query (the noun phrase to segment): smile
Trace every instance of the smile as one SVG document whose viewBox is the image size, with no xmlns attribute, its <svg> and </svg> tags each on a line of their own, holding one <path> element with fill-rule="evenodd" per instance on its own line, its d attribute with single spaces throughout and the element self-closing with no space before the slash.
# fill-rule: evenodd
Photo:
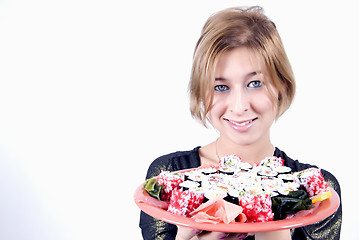
<svg viewBox="0 0 359 240">
<path fill-rule="evenodd" d="M 224 120 L 228 122 L 231 127 L 238 131 L 242 131 L 241 132 L 245 131 L 251 127 L 254 123 L 254 121 L 258 119 L 257 117 L 252 119 L 244 121 L 235 121 L 224 118 Z"/>
<path fill-rule="evenodd" d="M 250 120 L 238 122 L 227 119 L 224 120 L 226 120 L 233 124 L 237 126 L 244 126 L 256 120 L 258 118 L 255 118 Z"/>
</svg>

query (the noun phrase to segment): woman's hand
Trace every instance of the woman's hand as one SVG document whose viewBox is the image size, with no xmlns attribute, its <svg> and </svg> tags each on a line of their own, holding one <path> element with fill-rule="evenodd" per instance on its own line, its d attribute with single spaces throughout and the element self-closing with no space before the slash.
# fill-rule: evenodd
<svg viewBox="0 0 359 240">
<path fill-rule="evenodd" d="M 249 235 L 246 233 L 229 233 L 215 232 L 203 231 L 186 227 L 178 226 L 177 225 L 178 229 L 177 235 L 175 240 L 219 240 L 219 239 L 234 240 L 244 239 Z"/>
<path fill-rule="evenodd" d="M 289 229 L 285 229 L 287 230 L 282 230 L 267 232 L 261 232 L 255 233 L 255 239 L 258 240 L 291 240 L 291 234 Z"/>
<path fill-rule="evenodd" d="M 178 230 L 176 240 L 216 240 L 220 239 L 233 240 L 245 239 L 248 235 L 252 235 L 254 234 L 241 233 L 229 233 L 213 232 L 203 231 L 186 227 L 178 226 Z M 266 232 L 261 232 L 255 233 L 255 240 L 291 240 L 291 235 L 289 229 L 285 230 Z"/>
</svg>

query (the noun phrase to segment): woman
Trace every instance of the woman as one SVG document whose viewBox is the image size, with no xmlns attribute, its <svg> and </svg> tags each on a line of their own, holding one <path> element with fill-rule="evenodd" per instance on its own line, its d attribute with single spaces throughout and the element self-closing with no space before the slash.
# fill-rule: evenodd
<svg viewBox="0 0 359 240">
<path fill-rule="evenodd" d="M 178 152 L 163 156 L 155 160 L 149 168 L 146 178 L 157 176 L 163 170 L 174 171 L 206 165 L 217 165 L 220 157 L 230 154 L 237 154 L 244 162 L 257 163 L 268 156 L 277 156 L 285 160 L 284 165 L 291 167 L 293 171 L 299 171 L 313 166 L 295 161 L 288 157 L 284 152 L 273 146 L 270 139 L 270 128 L 273 122 L 281 116 L 290 106 L 295 93 L 295 82 L 289 61 L 274 23 L 265 16 L 259 6 L 249 8 L 231 8 L 219 12 L 208 19 L 203 29 L 195 49 L 191 80 L 189 85 L 191 114 L 206 126 L 209 122 L 220 134 L 219 138 L 210 144 L 202 147 L 198 147 L 190 151 Z M 339 239 L 341 223 L 341 205 L 336 213 L 326 219 L 315 224 L 295 229 L 270 232 L 247 234 L 239 233 L 233 234 L 202 231 L 183 227 L 178 227 L 155 219 L 142 212 L 141 216 L 140 225 L 144 239 L 244 239 L 293 239 Z M 330 186 L 340 194 L 340 188 L 339 184 L 333 175 L 322 169 L 322 174 Z"/>
</svg>

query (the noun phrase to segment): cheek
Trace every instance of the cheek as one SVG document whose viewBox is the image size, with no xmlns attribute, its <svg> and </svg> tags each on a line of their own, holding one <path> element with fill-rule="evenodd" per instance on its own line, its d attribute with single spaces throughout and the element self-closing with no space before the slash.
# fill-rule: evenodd
<svg viewBox="0 0 359 240">
<path fill-rule="evenodd" d="M 251 100 L 251 105 L 253 110 L 258 113 L 264 115 L 268 115 L 273 116 L 274 119 L 276 115 L 276 106 L 273 101 L 269 96 L 265 94 L 260 94 L 262 95 L 253 96 Z"/>
<path fill-rule="evenodd" d="M 217 118 L 221 117 L 224 113 L 225 111 L 225 105 L 223 103 L 223 99 L 220 97 L 214 97 L 213 102 L 213 103 L 208 114 L 208 118 L 209 118 L 211 122 Z"/>
</svg>

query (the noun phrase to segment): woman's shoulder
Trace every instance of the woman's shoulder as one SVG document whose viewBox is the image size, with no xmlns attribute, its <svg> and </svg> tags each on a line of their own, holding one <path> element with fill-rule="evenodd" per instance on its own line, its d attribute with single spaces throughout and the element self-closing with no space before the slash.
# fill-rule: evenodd
<svg viewBox="0 0 359 240">
<path fill-rule="evenodd" d="M 274 154 L 274 156 L 282 158 L 284 160 L 284 164 L 289 167 L 295 172 L 300 171 L 308 168 L 315 167 L 317 166 L 309 164 L 305 163 L 302 163 L 297 160 L 294 160 L 291 158 L 283 151 L 278 148 L 276 148 Z"/>
<path fill-rule="evenodd" d="M 178 151 L 161 156 L 154 160 L 150 165 L 147 174 L 146 179 L 159 175 L 161 171 L 176 171 L 191 168 L 195 168 L 200 166 L 200 161 L 199 154 L 198 150 L 200 147 L 193 148 L 195 149 L 184 151 Z"/>
</svg>

